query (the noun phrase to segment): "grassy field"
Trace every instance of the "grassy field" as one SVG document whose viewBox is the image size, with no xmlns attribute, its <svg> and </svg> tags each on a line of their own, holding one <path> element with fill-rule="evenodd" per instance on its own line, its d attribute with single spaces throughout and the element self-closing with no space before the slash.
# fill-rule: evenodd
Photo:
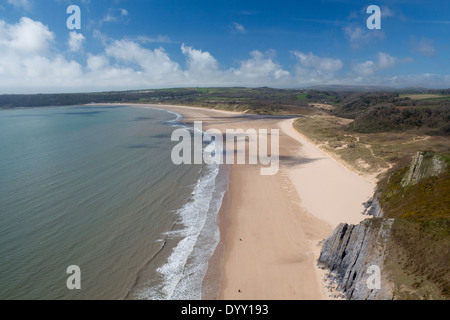
<svg viewBox="0 0 450 320">
<path fill-rule="evenodd" d="M 403 167 L 393 172 L 389 173 L 389 179 L 383 179 L 378 185 L 378 191 L 380 194 L 380 205 L 382 206 L 385 217 L 394 218 L 404 218 L 417 220 L 435 218 L 442 218 L 450 216 L 450 158 L 448 154 L 439 157 L 446 165 L 446 170 L 438 176 L 431 176 L 420 179 L 417 183 L 409 185 L 405 185 L 406 177 L 409 173 L 409 166 Z M 421 170 L 424 170 L 428 162 L 425 155 L 421 164 Z M 434 153 L 428 152 L 424 155 Z M 428 163 L 432 167 L 433 163 Z"/>
<path fill-rule="evenodd" d="M 449 252 L 450 244 L 450 218 L 443 218 L 422 220 L 400 219 L 396 219 L 392 227 L 390 240 L 387 245 L 388 255 L 385 264 L 390 279 L 393 280 L 395 286 L 394 295 L 394 299 L 399 300 L 418 300 L 422 299 L 431 300 L 446 300 L 450 299 L 450 256 Z"/>
<path fill-rule="evenodd" d="M 306 101 L 307 99 L 308 93 L 302 93 L 304 94 L 300 94 L 296 95 L 296 99 L 302 101 Z"/>
<path fill-rule="evenodd" d="M 409 98 L 413 100 L 419 100 L 438 99 L 450 99 L 450 96 L 446 95 L 432 94 L 400 94 L 400 98 Z"/>
</svg>

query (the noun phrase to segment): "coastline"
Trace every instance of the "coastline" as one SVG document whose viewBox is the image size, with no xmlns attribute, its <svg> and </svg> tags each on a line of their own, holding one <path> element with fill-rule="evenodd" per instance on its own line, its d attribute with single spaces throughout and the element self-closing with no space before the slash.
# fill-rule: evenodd
<svg viewBox="0 0 450 320">
<path fill-rule="evenodd" d="M 299 150 L 298 157 L 309 161 L 308 166 L 291 168 L 291 177 L 296 189 L 303 201 L 303 206 L 316 216 L 322 219 L 331 225 L 333 229 L 340 223 L 357 224 L 366 218 L 362 213 L 364 209 L 362 203 L 368 200 L 373 194 L 376 184 L 376 180 L 371 176 L 363 176 L 356 170 L 352 169 L 341 160 L 324 151 L 293 127 L 293 120 L 287 120 L 281 124 L 281 129 L 287 134 L 301 144 L 301 149 Z M 327 201 L 321 201 L 319 194 L 327 194 Z M 331 211 L 335 211 L 335 214 L 330 214 Z M 308 181 L 308 183 L 302 183 L 302 181 Z"/>
<path fill-rule="evenodd" d="M 369 182 L 375 184 L 378 182 L 377 176 L 383 172 L 378 172 L 371 174 L 364 174 L 348 164 L 336 155 L 326 150 L 301 132 L 295 129 L 293 123 L 295 119 L 290 122 L 290 127 L 287 131 L 289 135 L 303 144 L 308 144 L 312 145 L 319 150 L 328 157 L 332 159 L 343 167 L 344 167 L 349 171 Z"/>
<path fill-rule="evenodd" d="M 319 242 L 329 236 L 338 222 L 357 223 L 365 218 L 362 214 L 362 203 L 372 196 L 374 184 L 323 152 L 292 127 L 293 118 L 288 120 L 249 116 L 240 113 L 201 108 L 164 105 L 140 105 L 136 106 L 176 111 L 184 116 L 183 122 L 203 121 L 205 129 L 216 128 L 223 132 L 227 129 L 248 129 L 275 128 L 280 130 L 280 171 L 274 176 L 261 176 L 257 165 L 231 165 L 229 185 L 219 213 L 220 242 L 210 260 L 202 291 L 204 299 L 247 300 L 260 300 L 273 299 L 277 300 L 330 299 L 331 292 L 323 280 L 324 271 L 318 268 L 316 263 L 321 247 Z M 342 190 L 348 191 L 342 194 Z"/>
<path fill-rule="evenodd" d="M 218 300 L 221 289 L 221 282 L 223 271 L 223 266 L 226 246 L 227 232 L 230 222 L 228 218 L 228 214 L 230 205 L 230 192 L 228 187 L 223 198 L 221 207 L 218 213 L 218 224 L 220 232 L 220 240 L 213 254 L 208 262 L 208 268 L 203 282 L 202 293 L 202 300 Z"/>
</svg>

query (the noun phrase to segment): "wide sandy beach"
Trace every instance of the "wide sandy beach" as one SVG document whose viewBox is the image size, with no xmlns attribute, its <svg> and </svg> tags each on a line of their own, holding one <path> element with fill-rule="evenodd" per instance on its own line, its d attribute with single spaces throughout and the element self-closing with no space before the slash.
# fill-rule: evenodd
<svg viewBox="0 0 450 320">
<path fill-rule="evenodd" d="M 221 241 L 211 262 L 205 281 L 220 281 L 219 293 L 205 292 L 204 299 L 253 299 L 257 300 L 318 299 L 330 299 L 328 290 L 323 279 L 324 271 L 315 266 L 320 250 L 320 241 L 327 237 L 338 224 L 342 222 L 355 224 L 364 219 L 362 203 L 368 200 L 373 194 L 375 183 L 356 174 L 320 150 L 301 135 L 292 126 L 293 119 L 256 117 L 237 113 L 198 108 L 156 105 L 151 107 L 176 111 L 184 115 L 187 123 L 202 121 L 205 129 L 215 128 L 223 132 L 227 129 L 280 129 L 280 170 L 275 176 L 261 176 L 259 165 L 232 165 L 230 172 L 230 185 L 220 212 L 220 221 Z"/>
</svg>

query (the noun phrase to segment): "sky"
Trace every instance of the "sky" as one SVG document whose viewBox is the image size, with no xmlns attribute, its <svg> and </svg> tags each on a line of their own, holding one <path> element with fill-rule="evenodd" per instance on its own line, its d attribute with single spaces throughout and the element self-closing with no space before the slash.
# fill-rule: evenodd
<svg viewBox="0 0 450 320">
<path fill-rule="evenodd" d="M 415 0 L 317 0 L 313 1 L 215 0 L 0 0 L 0 94 L 19 93 L 47 93 L 150 89 L 182 87 L 219 87 L 242 86 L 251 87 L 302 88 L 317 85 L 371 85 L 375 86 L 445 88 L 450 88 L 450 0 L 421 1 Z M 371 4 L 381 8 L 381 29 L 368 29 L 367 22 L 373 13 L 366 10 Z M 71 4 L 80 7 L 80 29 L 68 29 L 67 22 L 73 12 L 67 13 L 67 9 Z"/>
</svg>

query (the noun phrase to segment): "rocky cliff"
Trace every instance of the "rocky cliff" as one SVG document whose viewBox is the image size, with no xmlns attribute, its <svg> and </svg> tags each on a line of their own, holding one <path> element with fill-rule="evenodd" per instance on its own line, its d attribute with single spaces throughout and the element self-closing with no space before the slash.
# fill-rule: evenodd
<svg viewBox="0 0 450 320">
<path fill-rule="evenodd" d="M 391 284 L 385 276 L 383 271 L 386 248 L 386 241 L 389 237 L 393 219 L 367 219 L 356 226 L 352 225 L 342 224 L 337 227 L 329 238 L 325 240 L 318 263 L 324 268 L 330 270 L 329 279 L 337 283 L 337 289 L 344 294 L 347 299 L 354 300 L 379 300 L 392 299 L 393 289 Z M 380 278 L 380 285 L 378 289 L 368 283 L 377 268 L 379 270 Z"/>
<path fill-rule="evenodd" d="M 363 213 L 364 215 L 368 215 L 376 218 L 380 218 L 383 217 L 383 213 L 380 206 L 377 193 L 376 194 L 375 192 L 376 196 L 372 198 L 365 203 L 364 204 L 365 209 Z"/>
<path fill-rule="evenodd" d="M 419 181 L 425 178 L 434 176 L 438 176 L 445 170 L 446 166 L 445 162 L 441 156 L 432 152 L 418 152 L 413 159 L 408 172 L 403 179 L 401 183 L 403 187 L 416 184 Z"/>
<path fill-rule="evenodd" d="M 448 256 L 441 247 L 445 248 L 450 240 L 448 236 L 448 221 L 449 207 L 445 195 L 448 197 L 448 173 L 449 161 L 441 155 L 430 152 L 417 152 L 409 166 L 393 170 L 378 184 L 374 197 L 364 204 L 365 208 L 363 214 L 373 216 L 357 225 L 340 224 L 324 242 L 318 262 L 319 266 L 329 270 L 329 279 L 346 298 L 352 300 L 387 300 L 409 296 L 413 292 L 416 297 L 441 299 L 450 289 L 442 274 L 450 274 L 447 262 Z M 379 271 L 379 286 L 373 286 L 374 271 Z M 411 278 L 412 285 L 405 284 L 406 278 Z M 425 271 L 422 270 L 424 265 L 430 265 Z M 432 256 L 439 257 L 437 262 Z"/>
</svg>

